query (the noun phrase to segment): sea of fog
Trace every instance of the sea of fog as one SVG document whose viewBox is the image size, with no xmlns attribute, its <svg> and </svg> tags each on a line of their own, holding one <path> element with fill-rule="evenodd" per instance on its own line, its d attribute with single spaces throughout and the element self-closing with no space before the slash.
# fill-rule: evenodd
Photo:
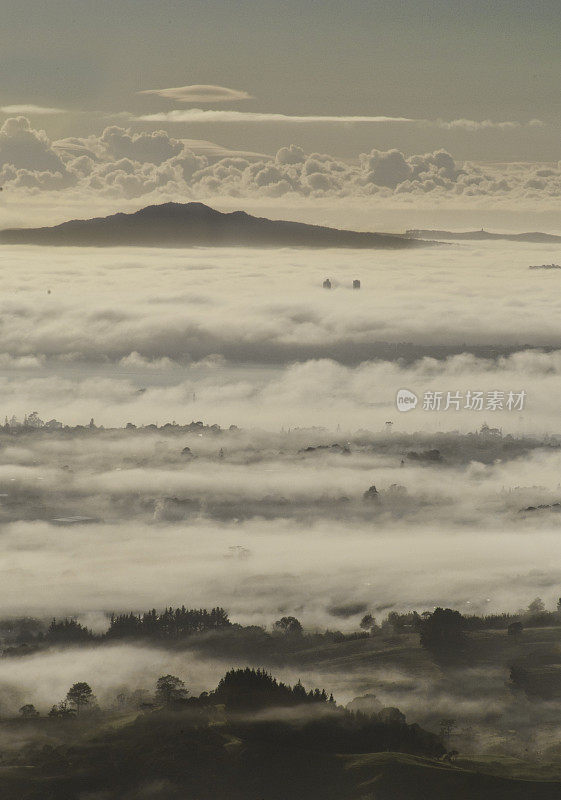
<svg viewBox="0 0 561 800">
<path fill-rule="evenodd" d="M 282 427 L 315 426 L 377 429 L 388 421 L 403 430 L 473 429 L 483 422 L 513 432 L 556 432 L 561 365 L 559 324 L 561 271 L 532 271 L 528 266 L 560 260 L 557 245 L 466 242 L 410 251 L 194 249 L 188 250 L 3 247 L 0 253 L 2 288 L 0 323 L 0 414 L 11 416 L 37 410 L 43 419 L 57 418 L 69 424 L 87 423 L 91 417 L 103 425 L 143 424 L 199 419 L 224 426 L 232 424 L 278 430 Z M 426 392 L 526 392 L 523 412 L 422 411 L 422 401 L 411 414 L 396 413 L 395 393 L 405 387 L 423 398 Z M 321 289 L 326 276 L 333 282 L 331 291 Z M 361 280 L 361 291 L 351 290 L 353 278 Z M 528 351 L 528 346 L 546 348 L 549 352 Z"/>
<path fill-rule="evenodd" d="M 8 612 L 89 613 L 173 603 L 226 606 L 240 621 L 266 623 L 282 612 L 300 615 L 310 627 L 335 624 L 329 609 L 354 602 L 372 611 L 387 604 L 420 608 L 445 603 L 460 608 L 514 608 L 518 594 L 557 596 L 561 582 L 556 565 L 558 527 L 553 514 L 530 520 L 519 515 L 526 506 L 558 502 L 561 470 L 557 450 L 529 450 L 506 459 L 499 450 L 479 456 L 457 443 L 458 458 L 436 465 L 405 463 L 409 442 L 386 453 L 379 446 L 302 461 L 299 451 L 310 445 L 344 444 L 360 430 L 395 438 L 402 431 L 426 437 L 417 449 L 436 447 L 430 436 L 453 430 L 465 433 L 488 425 L 514 437 L 557 434 L 561 367 L 559 324 L 561 271 L 530 271 L 527 266 L 559 260 L 556 246 L 493 242 L 452 244 L 409 251 L 83 248 L 2 247 L 1 258 L 0 416 L 21 419 L 34 410 L 45 421 L 113 427 L 197 421 L 241 428 L 236 439 L 220 441 L 197 434 L 171 441 L 158 435 L 91 439 L 11 437 L 1 443 L 0 460 L 4 562 L 0 592 L 2 607 Z M 524 407 L 499 409 L 423 408 L 426 392 L 466 393 L 524 392 Z M 360 502 L 370 484 L 389 494 L 371 519 Z M 89 515 L 97 521 L 86 527 L 56 528 L 51 519 L 67 515 Z M 396 410 L 395 395 L 403 387 L 419 395 L 418 407 L 407 413 Z M 168 509 L 174 500 L 193 505 L 189 514 Z M 178 456 L 187 445 L 198 458 L 187 465 Z M 393 485 L 404 486 L 408 499 L 389 493 Z M 243 547 L 248 559 L 225 557 Z M 332 290 L 321 288 L 325 277 L 332 278 Z M 347 629 L 357 621 L 334 620 Z"/>
<path fill-rule="evenodd" d="M 243 616 L 261 620 L 277 612 L 277 594 L 287 595 L 286 611 L 310 611 L 310 624 L 327 622 L 323 611 L 350 587 L 378 586 L 366 603 L 400 602 L 418 605 L 494 596 L 495 606 L 509 602 L 507 586 L 518 566 L 527 571 L 529 549 L 542 561 L 530 569 L 551 571 L 553 538 L 546 532 L 540 549 L 497 509 L 496 493 L 505 487 L 545 485 L 553 503 L 559 475 L 555 453 L 545 466 L 536 455 L 506 465 L 446 467 L 433 474 L 423 469 L 399 471 L 401 459 L 303 465 L 285 462 L 276 455 L 286 444 L 266 437 L 297 428 L 322 428 L 342 440 L 354 431 L 473 431 L 486 424 L 515 435 L 557 433 L 560 383 L 559 316 L 561 271 L 530 271 L 527 266 L 558 260 L 556 246 L 493 242 L 453 244 L 411 251 L 193 249 L 189 250 L 2 247 L 0 414 L 12 418 L 36 411 L 44 421 L 111 426 L 197 420 L 254 431 L 249 449 L 269 453 L 269 463 L 250 467 L 246 455 L 225 460 L 218 475 L 213 460 L 184 470 L 156 458 L 152 440 L 90 443 L 100 451 L 98 466 L 80 460 L 82 444 L 60 453 L 17 442 L 2 451 L 3 479 L 25 493 L 40 482 L 53 496 L 69 479 L 58 472 L 65 461 L 74 466 L 75 500 L 64 499 L 64 513 L 101 513 L 103 526 L 66 532 L 47 527 L 57 503 L 40 519 L 21 521 L 9 517 L 3 536 L 9 553 L 2 600 L 15 613 L 19 605 L 84 610 L 188 600 L 182 587 L 188 585 L 192 603 L 222 602 Z M 327 524 L 316 508 L 324 492 L 360 495 L 371 483 L 384 487 L 405 483 L 413 499 L 404 519 L 378 519 L 374 529 L 361 518 L 351 526 Z M 126 523 L 139 510 L 129 498 L 144 495 L 215 497 L 240 508 L 218 520 L 226 527 L 211 529 L 206 521 L 158 530 Z M 504 409 L 422 408 L 425 392 L 460 393 L 525 392 L 523 409 Z M 259 492 L 262 512 L 269 494 L 294 504 L 296 495 L 309 495 L 316 504 L 307 529 L 275 512 L 266 524 L 243 521 L 243 505 Z M 418 407 L 406 414 L 395 409 L 396 390 L 405 387 L 419 395 Z M 222 555 L 238 543 L 249 546 L 255 560 L 234 567 Z M 105 499 L 124 494 L 119 510 Z M 456 532 L 435 537 L 433 525 Z M 332 279 L 331 291 L 321 288 L 325 276 Z M 361 279 L 361 291 L 351 289 L 353 278 Z M 126 455 L 138 458 L 122 471 Z M 532 492 L 519 503 L 538 502 Z M 486 537 L 486 527 L 503 533 Z"/>
<path fill-rule="evenodd" d="M 356 630 L 364 612 L 381 619 L 390 611 L 452 606 L 467 614 L 518 610 L 538 596 L 552 609 L 561 591 L 560 542 L 561 455 L 558 449 L 561 354 L 559 324 L 561 271 L 531 271 L 529 265 L 559 261 L 558 247 L 494 242 L 454 244 L 408 251 L 194 249 L 188 250 L 3 247 L 0 252 L 0 416 L 20 419 L 35 411 L 40 418 L 73 426 L 94 423 L 96 431 L 0 432 L 0 605 L 4 616 L 74 616 L 98 633 L 107 629 L 109 612 L 169 606 L 226 607 L 233 622 L 268 626 L 282 615 L 296 615 L 308 630 Z M 211 688 L 225 670 L 223 661 L 133 645 L 48 652 L 0 662 L 0 702 L 8 708 L 30 701 L 42 708 L 63 694 L 76 676 L 97 676 L 96 692 L 107 699 L 123 685 L 149 689 L 157 676 L 169 672 L 182 676 L 195 691 Z M 279 670 L 282 678 L 328 686 L 344 701 L 376 684 L 383 701 L 421 715 L 398 670 L 348 672 L 336 665 L 325 669 Z M 525 392 L 522 409 L 423 409 L 426 392 L 459 393 Z M 433 686 L 427 677 L 425 706 L 442 715 L 454 713 L 462 699 Z M 222 426 L 224 433 L 140 428 L 194 420 Z M 418 406 L 408 413 L 396 410 L 396 391 L 405 388 L 419 396 Z M 57 519 L 85 515 L 90 524 L 60 524 Z M 422 456 L 435 448 L 445 454 L 440 462 Z M 363 499 L 371 485 L 377 486 L 377 502 Z M 497 430 L 471 437 L 485 425 Z M 326 276 L 332 280 L 332 290 L 321 288 Z M 485 680 L 503 682 L 487 671 Z"/>
</svg>

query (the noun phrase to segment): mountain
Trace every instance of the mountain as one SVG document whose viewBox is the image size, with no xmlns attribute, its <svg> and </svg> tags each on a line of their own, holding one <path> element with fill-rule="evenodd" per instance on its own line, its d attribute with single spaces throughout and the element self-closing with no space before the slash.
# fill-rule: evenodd
<svg viewBox="0 0 561 800">
<path fill-rule="evenodd" d="M 418 229 L 411 229 L 406 232 L 406 235 L 417 239 L 474 240 L 505 240 L 517 242 L 538 243 L 561 243 L 561 236 L 539 232 L 529 232 L 517 234 L 499 233 L 488 232 L 483 229 L 476 231 L 454 232 L 442 230 Z"/>
<path fill-rule="evenodd" d="M 222 213 L 201 203 L 170 203 L 146 207 L 134 213 L 118 213 L 107 217 L 69 221 L 52 227 L 11 229 L 0 231 L 0 243 L 69 246 L 130 246 L 175 247 L 204 246 L 284 247 L 399 248 L 409 248 L 428 244 L 405 236 L 343 230 L 295 222 L 254 217 L 242 211 Z"/>
</svg>

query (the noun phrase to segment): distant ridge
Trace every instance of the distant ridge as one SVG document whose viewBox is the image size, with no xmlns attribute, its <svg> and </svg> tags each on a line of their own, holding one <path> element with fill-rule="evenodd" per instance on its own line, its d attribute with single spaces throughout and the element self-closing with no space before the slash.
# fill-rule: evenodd
<svg viewBox="0 0 561 800">
<path fill-rule="evenodd" d="M 343 230 L 302 223 L 254 217 L 242 211 L 223 213 L 197 202 L 183 203 L 169 203 L 148 206 L 134 213 L 119 213 L 101 218 L 69 221 L 52 227 L 9 229 L 0 232 L 0 243 L 69 246 L 139 246 L 162 247 L 214 246 L 276 247 L 407 248 L 429 245 L 406 236 Z"/>
<path fill-rule="evenodd" d="M 406 232 L 407 236 L 418 239 L 433 239 L 476 240 L 505 240 L 518 242 L 539 243 L 554 243 L 561 242 L 561 236 L 539 232 L 530 232 L 517 234 L 499 233 L 488 232 L 483 229 L 475 231 L 459 232 L 453 232 L 442 230 L 418 229 L 411 229 Z"/>
</svg>

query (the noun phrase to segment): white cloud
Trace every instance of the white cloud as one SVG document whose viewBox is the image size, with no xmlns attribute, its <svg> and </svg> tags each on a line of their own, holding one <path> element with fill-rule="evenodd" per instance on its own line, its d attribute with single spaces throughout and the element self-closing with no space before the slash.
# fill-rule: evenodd
<svg viewBox="0 0 561 800">
<path fill-rule="evenodd" d="M 450 130 L 457 129 L 461 129 L 469 131 L 477 131 L 489 129 L 507 130 L 512 129 L 516 129 L 522 127 L 522 123 L 515 121 L 501 121 L 497 122 L 487 119 L 488 120 L 479 121 L 462 118 L 449 121 L 443 120 L 437 120 L 433 123 L 428 120 L 428 124 L 434 124 L 438 127 Z M 537 122 L 543 125 L 539 120 L 535 120 L 528 124 L 535 126 Z"/>
<path fill-rule="evenodd" d="M 191 109 L 140 115 L 135 118 L 139 121 L 154 122 L 234 122 L 257 123 L 294 123 L 298 124 L 319 123 L 395 123 L 414 122 L 415 120 L 403 117 L 377 116 L 349 116 L 327 115 L 290 115 L 276 113 Z"/>
<path fill-rule="evenodd" d="M 65 113 L 64 109 L 53 107 L 46 107 L 30 104 L 17 104 L 15 105 L 6 105 L 0 107 L 0 112 L 7 114 L 14 114 L 47 115 L 52 115 Z"/>
<path fill-rule="evenodd" d="M 532 203 L 561 199 L 561 168 L 559 164 L 457 164 L 447 151 L 408 155 L 394 148 L 385 151 L 374 149 L 349 162 L 323 153 L 308 153 L 296 143 L 281 147 L 274 156 L 231 151 L 208 142 L 174 137 L 164 130 L 137 132 L 115 125 L 107 127 L 101 134 L 50 141 L 45 131 L 33 128 L 26 117 L 8 118 L 0 129 L 0 184 L 11 190 L 11 195 L 67 191 L 73 193 L 74 201 L 97 197 L 117 200 L 150 197 L 150 201 L 219 198 L 275 198 L 299 196 L 305 198 L 349 198 L 430 197 L 433 203 L 447 203 L 459 197 L 473 203 L 486 199 L 511 203 Z M 222 115 L 239 112 L 202 112 Z"/>
<path fill-rule="evenodd" d="M 142 132 L 137 134 L 117 126 L 111 126 L 104 130 L 100 139 L 101 144 L 105 147 L 107 152 L 113 159 L 130 158 L 136 161 L 159 164 L 179 154 L 183 148 L 183 144 L 178 140 L 170 137 L 166 132 L 161 130 L 150 133 Z"/>
<path fill-rule="evenodd" d="M 248 92 L 215 85 L 189 85 L 180 87 L 159 89 L 150 89 L 137 92 L 137 94 L 148 95 L 156 95 L 173 101 L 190 103 L 195 102 L 202 102 L 206 103 L 217 102 L 230 102 L 251 99 L 253 98 Z"/>
<path fill-rule="evenodd" d="M 131 371 L 148 369 L 153 370 L 169 370 L 177 367 L 177 364 L 170 359 L 165 357 L 154 359 L 146 359 L 137 352 L 133 351 L 129 355 L 124 357 L 118 362 L 120 367 Z"/>
<path fill-rule="evenodd" d="M 293 115 L 274 113 L 195 109 L 177 110 L 139 115 L 134 119 L 151 123 L 160 122 L 176 123 L 195 122 L 210 123 L 214 122 L 237 123 L 276 123 L 319 124 L 323 123 L 338 124 L 371 123 L 381 124 L 406 123 L 427 127 L 435 127 L 449 130 L 460 129 L 468 131 L 479 131 L 493 129 L 505 131 L 525 127 L 544 127 L 545 123 L 540 120 L 534 119 L 527 123 L 516 121 L 494 121 L 489 119 L 480 121 L 461 118 L 449 121 L 440 119 L 435 120 L 419 119 L 398 116 L 372 115 Z"/>
<path fill-rule="evenodd" d="M 0 166 L 10 164 L 17 168 L 57 171 L 64 171 L 64 165 L 59 156 L 53 149 L 45 131 L 32 129 L 28 119 L 23 116 L 8 118 L 0 128 Z"/>
</svg>

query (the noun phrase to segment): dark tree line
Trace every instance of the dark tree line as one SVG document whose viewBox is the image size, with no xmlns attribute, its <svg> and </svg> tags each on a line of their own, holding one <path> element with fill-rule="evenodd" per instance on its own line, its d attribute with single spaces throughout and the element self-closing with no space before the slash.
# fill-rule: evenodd
<svg viewBox="0 0 561 800">
<path fill-rule="evenodd" d="M 148 638 L 177 639 L 194 634 L 227 629 L 232 625 L 224 608 L 216 607 L 209 611 L 205 609 L 188 609 L 183 605 L 180 609 L 167 608 L 161 613 L 154 609 L 148 612 L 137 615 L 133 613 L 117 615 L 112 615 L 109 629 L 106 634 L 107 638 Z"/>
<path fill-rule="evenodd" d="M 236 646 L 242 655 L 249 646 L 259 655 L 296 650 L 306 642 L 312 643 L 330 641 L 335 643 L 385 634 L 399 634 L 418 633 L 422 646 L 434 650 L 461 644 L 473 630 L 503 629 L 513 637 L 520 636 L 525 628 L 550 626 L 561 627 L 561 598 L 555 611 L 547 611 L 540 599 L 536 598 L 528 607 L 517 614 L 463 615 L 457 610 L 440 608 L 420 614 L 416 611 L 400 613 L 392 610 L 379 625 L 370 612 L 364 615 L 358 624 L 362 630 L 344 634 L 338 631 L 305 632 L 300 621 L 293 616 L 285 616 L 273 623 L 271 633 L 261 626 L 244 626 L 231 622 L 225 609 L 218 607 L 211 609 L 167 608 L 162 611 L 152 610 L 141 613 L 128 612 L 111 615 L 109 628 L 104 634 L 95 634 L 75 618 L 53 619 L 47 628 L 41 620 L 26 618 L 0 621 L 0 640 L 4 646 L 3 656 L 18 655 L 51 644 L 84 644 L 112 639 L 138 639 L 179 641 L 195 635 L 212 632 L 222 634 L 219 644 L 235 654 Z M 206 639 L 206 646 L 212 646 L 213 639 Z"/>
</svg>

